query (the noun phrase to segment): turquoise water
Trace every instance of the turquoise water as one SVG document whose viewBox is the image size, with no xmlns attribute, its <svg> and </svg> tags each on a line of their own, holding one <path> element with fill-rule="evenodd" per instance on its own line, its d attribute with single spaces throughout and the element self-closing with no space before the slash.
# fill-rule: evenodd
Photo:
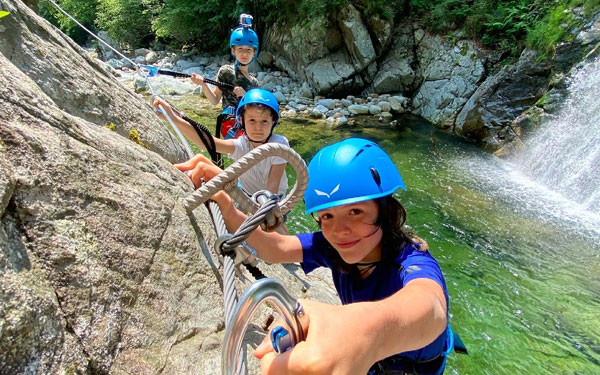
<svg viewBox="0 0 600 375">
<path fill-rule="evenodd" d="M 600 374 L 600 214 L 588 211 L 520 175 L 515 166 L 484 153 L 472 145 L 434 129 L 423 121 L 406 120 L 395 129 L 385 125 L 331 129 L 324 125 L 302 120 L 284 121 L 277 129 L 307 161 L 323 146 L 350 136 L 359 136 L 375 140 L 390 154 L 400 169 L 408 189 L 396 194 L 407 210 L 409 227 L 429 242 L 433 254 L 439 261 L 446 277 L 451 300 L 451 324 L 469 348 L 470 356 L 452 354 L 448 363 L 446 374 Z M 302 214 L 303 207 L 299 203 L 287 222 L 291 232 L 302 232 L 316 229 L 311 218 Z M 294 178 L 291 169 L 288 173 L 292 185 Z"/>
</svg>

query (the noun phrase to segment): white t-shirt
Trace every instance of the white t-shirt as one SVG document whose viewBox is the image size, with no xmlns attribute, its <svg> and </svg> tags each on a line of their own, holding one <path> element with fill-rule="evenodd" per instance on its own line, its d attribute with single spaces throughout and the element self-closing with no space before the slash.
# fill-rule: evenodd
<svg viewBox="0 0 600 375">
<path fill-rule="evenodd" d="M 242 187 L 248 194 L 253 194 L 258 191 L 267 189 L 268 176 L 272 165 L 285 164 L 288 162 L 284 159 L 279 157 L 273 156 L 262 161 L 247 171 L 239 177 Z M 254 148 L 250 142 L 246 134 L 245 134 L 233 140 L 235 149 L 230 157 L 237 161 Z M 278 143 L 289 146 L 289 142 L 284 136 L 273 133 L 269 140 L 269 143 Z M 284 172 L 280 181 L 278 194 L 285 194 L 288 187 L 288 183 L 286 173 Z"/>
</svg>

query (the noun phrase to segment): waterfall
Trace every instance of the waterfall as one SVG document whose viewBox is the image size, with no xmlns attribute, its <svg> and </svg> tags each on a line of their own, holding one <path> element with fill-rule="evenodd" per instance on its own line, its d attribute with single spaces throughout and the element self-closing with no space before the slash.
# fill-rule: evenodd
<svg viewBox="0 0 600 375">
<path fill-rule="evenodd" d="M 579 205 L 584 209 L 597 214 L 600 213 L 600 58 L 577 70 L 569 80 L 569 95 L 555 118 L 544 123 L 535 135 L 526 140 L 526 148 L 515 160 L 523 174 L 527 175 L 534 181 L 543 185 Z"/>
</svg>

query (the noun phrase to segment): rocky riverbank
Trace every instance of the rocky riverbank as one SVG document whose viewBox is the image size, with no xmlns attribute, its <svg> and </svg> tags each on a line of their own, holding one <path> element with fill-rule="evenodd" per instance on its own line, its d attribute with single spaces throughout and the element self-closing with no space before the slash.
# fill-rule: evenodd
<svg viewBox="0 0 600 375">
<path fill-rule="evenodd" d="M 395 24 L 391 21 L 363 18 L 352 5 L 348 5 L 336 23 L 316 18 L 308 24 L 288 29 L 283 25 L 272 25 L 266 31 L 259 56 L 251 68 L 263 88 L 273 91 L 282 105 L 283 116 L 304 115 L 326 119 L 331 125 L 344 124 L 357 115 L 371 115 L 383 122 L 393 121 L 394 117 L 409 113 L 424 118 L 439 128 L 475 142 L 487 151 L 500 156 L 508 155 L 521 144 L 521 140 L 560 105 L 567 83 L 563 79 L 574 66 L 594 55 L 600 42 L 600 22 L 596 13 L 583 27 L 568 31 L 573 35 L 573 40 L 558 47 L 555 55 L 543 57 L 533 51 L 525 50 L 517 61 L 508 62 L 493 51 L 483 49 L 476 43 L 454 34 L 451 38 L 429 33 L 413 23 Z M 199 54 L 193 51 L 178 54 L 160 50 L 139 49 L 130 55 L 136 64 L 149 64 L 186 73 L 197 73 L 213 78 L 220 65 L 230 61 L 230 56 Z M 133 66 L 129 61 L 116 58 L 110 50 L 102 49 L 97 55 L 124 77 L 137 92 L 149 92 L 147 82 L 141 77 L 132 78 L 124 69 L 130 72 Z M 167 77 L 154 77 L 151 82 L 155 92 L 165 94 L 186 94 L 200 91 L 189 82 Z M 582 9 L 574 9 L 573 13 L 580 18 L 584 17 Z"/>
<path fill-rule="evenodd" d="M 257 78 L 261 87 L 274 93 L 280 103 L 282 116 L 309 116 L 316 119 L 325 119 L 328 124 L 335 125 L 347 124 L 352 117 L 359 115 L 369 115 L 384 123 L 392 123 L 396 115 L 411 113 L 409 99 L 399 94 L 395 95 L 387 94 L 381 95 L 374 93 L 359 97 L 349 95 L 341 99 L 333 99 L 315 95 L 308 84 L 289 77 L 288 73 L 268 68 L 263 71 L 259 63 L 254 63 L 250 69 Z M 132 88 L 136 93 L 166 95 L 203 95 L 201 88 L 195 85 L 188 79 L 162 75 L 147 78 L 140 72 L 136 72 L 133 64 L 125 58 L 117 59 L 111 57 L 106 63 L 112 73 L 118 77 L 120 81 Z M 162 69 L 167 69 L 187 74 L 195 73 L 214 79 L 220 66 L 232 62 L 228 55 L 216 55 L 184 56 L 162 51 L 157 52 L 146 49 L 135 50 L 133 60 L 137 64 L 152 64 Z"/>
</svg>

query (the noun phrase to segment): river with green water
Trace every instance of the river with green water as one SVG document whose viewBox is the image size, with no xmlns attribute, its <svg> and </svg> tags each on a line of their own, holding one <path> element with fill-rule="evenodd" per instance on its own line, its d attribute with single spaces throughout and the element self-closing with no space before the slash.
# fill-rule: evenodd
<svg viewBox="0 0 600 375">
<path fill-rule="evenodd" d="M 459 333 L 469 350 L 469 355 L 451 354 L 445 374 L 600 374 L 600 215 L 585 210 L 521 176 L 514 165 L 485 153 L 473 145 L 439 130 L 419 119 L 404 119 L 395 127 L 374 122 L 334 129 L 319 121 L 297 118 L 284 120 L 275 130 L 288 138 L 292 147 L 308 162 L 321 147 L 348 137 L 364 137 L 376 142 L 394 159 L 409 189 L 395 194 L 407 209 L 409 228 L 428 241 L 432 253 L 441 264 L 449 290 L 451 323 L 455 332 Z M 311 217 L 303 214 L 304 207 L 300 202 L 287 220 L 290 233 L 317 230 Z M 295 182 L 293 170 L 288 169 L 290 187 Z"/>
</svg>

